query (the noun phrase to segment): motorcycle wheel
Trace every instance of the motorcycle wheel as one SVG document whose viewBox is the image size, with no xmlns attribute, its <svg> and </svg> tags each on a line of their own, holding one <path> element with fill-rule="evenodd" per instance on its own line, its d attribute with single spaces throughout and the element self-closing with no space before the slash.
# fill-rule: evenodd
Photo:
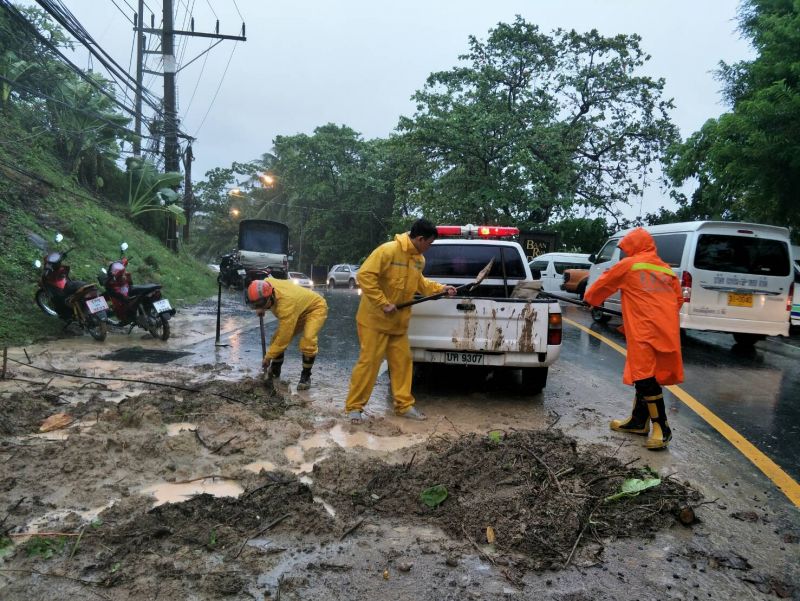
<svg viewBox="0 0 800 601">
<path fill-rule="evenodd" d="M 148 332 L 155 338 L 165 341 L 170 337 L 170 327 L 169 322 L 163 315 L 156 313 L 154 309 L 151 307 L 148 312 Z"/>
<path fill-rule="evenodd" d="M 105 320 L 105 313 L 94 315 L 88 315 L 86 322 L 86 328 L 90 335 L 96 340 L 101 342 L 105 340 L 107 335 L 107 324 Z"/>
<path fill-rule="evenodd" d="M 58 317 L 58 313 L 52 308 L 53 300 L 49 292 L 45 290 L 41 289 L 36 292 L 35 301 L 41 310 L 46 314 L 53 317 Z"/>
</svg>

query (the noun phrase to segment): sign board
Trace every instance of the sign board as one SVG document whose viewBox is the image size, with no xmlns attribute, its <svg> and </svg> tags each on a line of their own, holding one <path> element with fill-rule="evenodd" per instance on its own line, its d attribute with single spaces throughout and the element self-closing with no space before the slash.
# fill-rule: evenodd
<svg viewBox="0 0 800 601">
<path fill-rule="evenodd" d="M 558 232 L 530 231 L 519 233 L 519 242 L 521 245 L 528 261 L 534 260 L 537 256 L 550 252 L 554 252 L 558 249 L 560 240 Z"/>
</svg>

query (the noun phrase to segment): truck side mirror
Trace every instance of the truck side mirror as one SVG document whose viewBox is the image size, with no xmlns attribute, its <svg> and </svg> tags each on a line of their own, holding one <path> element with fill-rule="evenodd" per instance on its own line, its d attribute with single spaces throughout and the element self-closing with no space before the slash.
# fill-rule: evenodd
<svg viewBox="0 0 800 601">
<path fill-rule="evenodd" d="M 593 264 L 596 262 L 596 255 L 593 253 L 588 257 L 587 261 Z"/>
<path fill-rule="evenodd" d="M 533 279 L 536 280 L 541 280 L 541 271 L 538 269 L 532 269 L 531 271 Z"/>
</svg>

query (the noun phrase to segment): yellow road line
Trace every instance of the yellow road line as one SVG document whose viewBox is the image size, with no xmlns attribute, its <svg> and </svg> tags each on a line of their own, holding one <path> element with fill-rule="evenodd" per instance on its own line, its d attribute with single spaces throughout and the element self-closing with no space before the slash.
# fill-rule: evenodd
<svg viewBox="0 0 800 601">
<path fill-rule="evenodd" d="M 796 507 L 800 507 L 800 485 L 785 472 L 773 461 L 735 430 L 687 392 L 677 385 L 665 387 L 726 439 L 778 487 Z M 627 350 L 622 346 L 611 340 L 568 318 L 562 317 L 563 321 L 581 330 L 603 342 L 624 356 Z"/>
</svg>

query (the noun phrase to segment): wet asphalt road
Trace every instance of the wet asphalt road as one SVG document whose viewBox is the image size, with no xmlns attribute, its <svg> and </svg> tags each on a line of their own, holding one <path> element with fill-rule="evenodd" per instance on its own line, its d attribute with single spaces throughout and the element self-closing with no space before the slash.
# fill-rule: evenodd
<svg viewBox="0 0 800 601">
<path fill-rule="evenodd" d="M 712 333 L 691 332 L 683 342 L 685 381 L 681 387 L 770 458 L 796 481 L 800 479 L 800 383 L 800 338 L 785 339 L 775 338 L 760 342 L 750 351 L 735 346 L 731 335 Z M 315 369 L 318 379 L 331 383 L 330 392 L 335 403 L 343 402 L 346 395 L 350 372 L 358 356 L 358 342 L 354 319 L 360 296 L 354 291 L 338 289 L 334 291 L 321 290 L 329 305 L 329 316 L 320 338 L 321 356 Z M 620 322 L 616 319 L 605 325 L 593 323 L 589 312 L 568 305 L 564 308 L 565 322 L 561 364 L 588 374 L 590 379 L 618 384 L 621 380 L 624 357 L 603 342 L 567 322 L 571 320 L 624 347 L 624 337 L 615 330 Z M 442 394 L 442 380 L 459 380 L 450 394 L 457 395 L 467 386 L 480 388 L 494 397 L 525 394 L 503 379 L 463 382 L 464 373 L 443 371 L 431 379 L 415 384 L 415 393 L 420 401 L 428 394 Z M 256 372 L 260 369 L 261 347 L 257 317 L 253 317 L 253 325 L 222 338 L 231 346 L 224 349 L 225 360 Z M 691 427 L 706 431 L 722 453 L 738 452 L 719 434 L 679 400 L 667 394 L 671 419 L 687 420 Z M 300 357 L 295 340 L 287 351 L 283 376 L 295 382 L 300 372 Z M 228 309 L 247 314 L 236 295 L 228 294 Z M 386 372 L 379 378 L 374 395 L 385 395 Z M 265 325 L 267 345 L 276 325 L 272 320 Z M 620 407 L 628 408 L 628 401 L 622 398 Z M 550 387 L 558 374 L 551 371 Z"/>
<path fill-rule="evenodd" d="M 774 461 L 796 481 L 800 478 L 800 447 L 797 443 L 800 429 L 800 338 L 771 338 L 757 343 L 753 349 L 741 349 L 729 334 L 706 332 L 690 332 L 681 344 L 686 378 L 681 387 Z M 567 324 L 563 352 L 584 357 L 580 364 L 598 377 L 620 378 L 624 359 L 619 353 L 599 350 L 606 344 Z M 624 346 L 624 337 L 615 330 L 621 322 L 616 319 L 604 325 L 593 323 L 588 313 L 578 308 L 565 308 L 565 316 Z M 671 407 L 701 425 L 701 420 L 674 398 Z M 726 444 L 720 437 L 720 444 Z"/>
</svg>

